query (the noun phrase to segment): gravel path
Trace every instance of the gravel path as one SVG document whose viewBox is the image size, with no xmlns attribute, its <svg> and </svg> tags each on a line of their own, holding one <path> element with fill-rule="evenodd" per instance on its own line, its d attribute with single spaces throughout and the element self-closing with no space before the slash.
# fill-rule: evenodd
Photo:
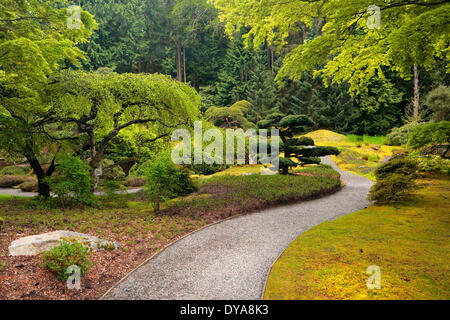
<svg viewBox="0 0 450 320">
<path fill-rule="evenodd" d="M 225 221 L 203 229 L 188 236 L 170 246 L 132 272 L 106 294 L 102 299 L 219 299 L 223 300 L 244 299 L 261 299 L 265 282 L 272 265 L 289 244 L 301 234 L 316 225 L 328 220 L 333 220 L 343 215 L 365 208 L 368 204 L 366 196 L 372 182 L 363 177 L 340 171 L 328 156 L 322 160 L 341 172 L 345 187 L 337 193 L 320 199 L 275 208 Z"/>
</svg>

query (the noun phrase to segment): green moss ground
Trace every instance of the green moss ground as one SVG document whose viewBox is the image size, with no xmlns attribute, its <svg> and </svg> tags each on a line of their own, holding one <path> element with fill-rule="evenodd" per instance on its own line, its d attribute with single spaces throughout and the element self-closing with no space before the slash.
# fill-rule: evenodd
<svg viewBox="0 0 450 320">
<path fill-rule="evenodd" d="M 450 268 L 448 264 L 450 257 L 450 178 L 442 176 L 432 176 L 419 182 L 423 187 L 415 193 L 415 199 L 394 206 L 373 206 L 330 222 L 326 222 L 309 230 L 294 241 L 275 264 L 269 276 L 264 299 L 450 299 Z M 366 284 L 368 277 L 366 270 L 369 265 L 378 265 L 381 269 L 381 290 L 368 290 Z"/>
</svg>

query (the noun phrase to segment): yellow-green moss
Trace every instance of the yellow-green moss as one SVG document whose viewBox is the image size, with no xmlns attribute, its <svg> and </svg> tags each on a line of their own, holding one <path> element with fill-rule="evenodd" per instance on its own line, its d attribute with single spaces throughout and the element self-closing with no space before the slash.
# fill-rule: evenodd
<svg viewBox="0 0 450 320">
<path fill-rule="evenodd" d="M 448 264 L 450 260 L 450 244 L 448 240 L 450 227 L 450 178 L 440 176 L 419 181 L 424 188 L 416 192 L 416 200 L 406 202 L 396 207 L 384 206 L 373 206 L 330 222 L 326 222 L 308 231 L 295 240 L 275 264 L 269 276 L 264 299 L 450 299 L 450 268 Z M 369 265 L 378 265 L 381 269 L 381 290 L 367 290 L 366 283 L 368 276 L 366 270 Z"/>
</svg>

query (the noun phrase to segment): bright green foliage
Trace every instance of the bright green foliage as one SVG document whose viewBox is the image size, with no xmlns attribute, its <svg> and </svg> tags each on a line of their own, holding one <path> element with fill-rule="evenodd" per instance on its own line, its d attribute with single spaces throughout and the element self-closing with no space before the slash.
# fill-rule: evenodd
<svg viewBox="0 0 450 320">
<path fill-rule="evenodd" d="M 120 137 L 122 141 L 137 148 L 145 146 L 151 147 L 151 143 L 169 137 L 174 129 L 190 126 L 199 115 L 200 96 L 189 86 L 173 80 L 168 76 L 156 74 L 119 74 L 112 72 L 97 72 L 88 74 L 83 72 L 67 72 L 56 80 L 56 83 L 49 87 L 49 100 L 54 106 L 51 111 L 56 122 L 65 124 L 64 131 L 69 135 L 83 138 L 90 151 L 90 166 L 95 170 L 100 164 L 105 152 L 106 148 L 114 138 Z"/>
<path fill-rule="evenodd" d="M 74 265 L 80 268 L 80 275 L 83 276 L 89 271 L 93 264 L 89 261 L 90 253 L 89 249 L 78 243 L 69 243 L 63 240 L 60 245 L 42 254 L 42 258 L 47 268 L 56 274 L 58 280 L 65 281 L 72 275 L 66 272 L 70 266 Z"/>
<path fill-rule="evenodd" d="M 49 105 L 44 102 L 45 90 L 49 78 L 63 66 L 67 64 L 77 65 L 84 54 L 77 46 L 86 41 L 92 32 L 96 25 L 91 14 L 85 11 L 81 10 L 80 28 L 68 28 L 70 13 L 66 13 L 69 3 L 65 1 L 33 0 L 23 1 L 7 0 L 0 3 L 0 65 L 0 149 L 5 150 L 10 157 L 21 158 L 26 157 L 39 181 L 39 193 L 44 196 L 49 196 L 48 186 L 41 181 L 53 172 L 53 165 L 46 171 L 41 167 L 41 162 L 52 163 L 52 158 L 60 145 L 48 137 L 42 129 L 42 124 L 48 120 L 46 115 Z"/>
<path fill-rule="evenodd" d="M 249 102 L 242 100 L 244 101 L 239 101 L 229 107 L 212 107 L 208 109 L 205 113 L 205 118 L 210 121 L 215 125 L 222 128 L 242 128 L 244 129 L 255 128 L 255 125 L 247 120 L 245 116 L 248 112 L 249 107 L 251 106 Z"/>
<path fill-rule="evenodd" d="M 430 171 L 435 172 L 441 172 L 447 175 L 450 175 L 450 159 L 446 159 L 438 155 L 425 155 L 427 156 L 419 157 L 417 160 L 419 169 L 426 172 Z"/>
<path fill-rule="evenodd" d="M 76 44 L 86 42 L 96 24 L 91 15 L 85 11 L 81 11 L 80 29 L 71 29 L 67 27 L 69 15 L 66 11 L 69 4 L 65 1 L 34 0 L 24 1 L 4 0 L 0 6 L 0 57 L 0 84 L 2 89 L 1 102 L 2 108 L 12 114 L 23 117 L 39 105 L 39 95 L 49 75 L 59 68 L 64 59 L 76 65 L 83 54 Z"/>
<path fill-rule="evenodd" d="M 433 112 L 433 119 L 438 122 L 441 121 L 450 121 L 450 88 L 445 86 L 440 86 L 430 92 L 429 93 L 426 98 L 426 104 Z"/>
<path fill-rule="evenodd" d="M 157 213 L 160 209 L 160 204 L 162 202 L 180 195 L 186 195 L 196 190 L 196 188 L 189 176 L 189 170 L 177 168 L 168 155 L 163 154 L 155 159 L 144 163 L 141 169 L 145 172 L 146 180 L 145 190 L 150 199 L 154 204 L 154 209 Z"/>
<path fill-rule="evenodd" d="M 338 148 L 324 146 L 314 147 L 314 141 L 310 138 L 295 138 L 296 135 L 304 134 L 306 132 L 306 128 L 313 126 L 314 122 L 307 116 L 303 115 L 285 115 L 279 112 L 273 112 L 267 116 L 267 118 L 258 122 L 258 126 L 261 128 L 275 128 L 279 130 L 281 140 L 280 147 L 280 152 L 284 154 L 284 157 L 280 157 L 279 161 L 280 171 L 283 174 L 288 174 L 290 168 L 300 165 L 311 164 L 320 164 L 320 157 L 333 154 L 338 156 L 339 152 Z M 296 162 L 290 158 L 295 158 L 299 162 Z"/>
<path fill-rule="evenodd" d="M 4 218 L 2 217 L 0 217 L 0 231 L 4 228 L 5 222 Z M 1 268 L 0 270 L 1 272 Z"/>
<path fill-rule="evenodd" d="M 57 161 L 56 170 L 57 174 L 48 180 L 49 184 L 53 192 L 57 195 L 57 199 L 63 207 L 69 203 L 79 203 L 90 204 L 92 200 L 91 186 L 90 171 L 90 167 L 80 159 L 73 157 L 65 156 Z"/>
<path fill-rule="evenodd" d="M 412 129 L 410 134 L 408 143 L 408 147 L 416 150 L 420 149 L 424 147 L 430 147 L 442 145 L 447 145 L 447 148 L 449 148 L 450 140 L 450 121 L 443 121 L 438 123 L 431 123 Z"/>
<path fill-rule="evenodd" d="M 272 0 L 268 1 L 250 0 L 218 0 L 214 3 L 221 11 L 221 19 L 227 21 L 226 30 L 231 36 L 238 27 L 247 27 L 246 41 L 256 46 L 265 42 L 282 46 L 286 44 L 288 36 L 296 32 L 301 32 L 303 26 L 311 27 L 319 24 L 318 36 L 297 46 L 287 56 L 277 78 L 282 81 L 286 75 L 292 78 L 299 79 L 304 71 L 313 71 L 326 77 L 333 76 L 332 82 L 339 83 L 349 81 L 351 92 L 358 92 L 363 88 L 367 88 L 370 79 L 376 76 L 383 77 L 382 66 L 387 66 L 398 72 L 403 78 L 409 78 L 414 64 L 430 69 L 437 58 L 448 59 L 450 54 L 448 24 L 450 20 L 450 4 L 443 1 L 429 0 L 397 1 L 348 0 L 314 1 L 304 0 L 294 1 Z M 367 20 L 373 13 L 367 13 L 368 6 L 377 5 L 381 10 L 381 29 L 371 29 L 367 28 Z"/>
</svg>

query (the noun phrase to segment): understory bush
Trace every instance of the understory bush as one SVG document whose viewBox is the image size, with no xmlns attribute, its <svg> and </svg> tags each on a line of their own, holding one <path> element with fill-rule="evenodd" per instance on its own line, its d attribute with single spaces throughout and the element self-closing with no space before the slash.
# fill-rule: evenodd
<svg viewBox="0 0 450 320">
<path fill-rule="evenodd" d="M 415 150 L 418 150 L 425 147 L 429 147 L 432 149 L 434 149 L 440 146 L 447 147 L 447 151 L 444 150 L 443 157 L 448 152 L 450 141 L 450 121 L 443 121 L 436 123 L 429 123 L 415 128 L 411 130 L 408 143 L 408 148 Z M 433 152 L 431 149 L 430 152 Z"/>
<path fill-rule="evenodd" d="M 417 161 L 409 158 L 403 158 L 399 159 L 392 160 L 388 162 L 376 169 L 375 174 L 377 180 L 384 179 L 393 174 L 397 174 L 416 177 L 417 176 L 418 168 Z"/>
<path fill-rule="evenodd" d="M 189 175 L 189 172 L 186 168 L 178 167 L 173 163 L 170 157 L 166 155 L 162 155 L 151 161 L 149 161 L 142 166 L 145 167 L 146 185 L 145 190 L 150 199 L 154 204 L 155 211 L 160 211 L 160 203 L 172 198 L 189 194 L 193 192 L 197 189 Z"/>
<path fill-rule="evenodd" d="M 211 175 L 220 171 L 224 169 L 224 166 L 219 164 L 209 164 L 204 163 L 200 164 L 193 164 L 189 165 L 189 168 L 197 174 L 206 175 Z"/>
<path fill-rule="evenodd" d="M 67 272 L 68 268 L 73 265 L 77 266 L 80 270 L 81 276 L 85 275 L 89 271 L 93 264 L 89 261 L 90 253 L 89 249 L 78 243 L 70 243 L 62 241 L 60 245 L 55 247 L 50 250 L 43 253 L 42 258 L 46 267 L 56 274 L 57 278 L 62 281 L 66 281 L 70 276 Z"/>
<path fill-rule="evenodd" d="M 414 123 L 410 123 L 398 128 L 393 128 L 389 134 L 387 136 L 386 144 L 394 146 L 400 146 L 408 143 L 409 134 L 413 128 L 422 125 L 416 122 L 412 122 Z"/>
<path fill-rule="evenodd" d="M 380 180 L 371 188 L 368 199 L 371 201 L 375 201 L 380 204 L 392 203 L 407 199 L 410 195 L 412 191 L 416 189 L 416 186 L 414 182 L 414 178 L 410 175 L 398 174 L 394 173 Z"/>
<path fill-rule="evenodd" d="M 103 173 L 101 177 L 102 182 L 103 184 L 107 183 L 104 181 L 114 181 L 123 180 L 126 176 L 122 168 L 113 161 L 109 159 L 104 159 L 102 162 L 102 169 Z"/>
<path fill-rule="evenodd" d="M 410 195 L 412 191 L 416 189 L 416 184 L 414 183 L 414 179 L 419 177 L 418 172 L 418 165 L 416 160 L 408 158 L 400 158 L 398 159 L 392 160 L 376 169 L 375 174 L 377 181 L 375 185 L 370 190 L 368 197 L 369 201 L 374 201 L 378 204 L 385 204 L 392 203 L 407 199 Z"/>
<path fill-rule="evenodd" d="M 92 204 L 93 198 L 91 190 L 91 184 L 90 167 L 80 159 L 74 157 L 66 156 L 59 160 L 56 169 L 56 174 L 49 179 L 47 179 L 53 193 L 57 194 L 57 200 L 63 207 L 68 204 L 73 203 L 81 203 L 89 205 Z"/>
<path fill-rule="evenodd" d="M 421 171 L 430 172 L 441 172 L 447 175 L 450 175 L 450 159 L 445 159 L 438 155 L 428 155 L 426 156 L 420 157 L 416 160 L 418 160 L 418 166 Z"/>
<path fill-rule="evenodd" d="M 4 218 L 0 217 L 0 231 L 4 228 L 5 222 Z"/>
</svg>

